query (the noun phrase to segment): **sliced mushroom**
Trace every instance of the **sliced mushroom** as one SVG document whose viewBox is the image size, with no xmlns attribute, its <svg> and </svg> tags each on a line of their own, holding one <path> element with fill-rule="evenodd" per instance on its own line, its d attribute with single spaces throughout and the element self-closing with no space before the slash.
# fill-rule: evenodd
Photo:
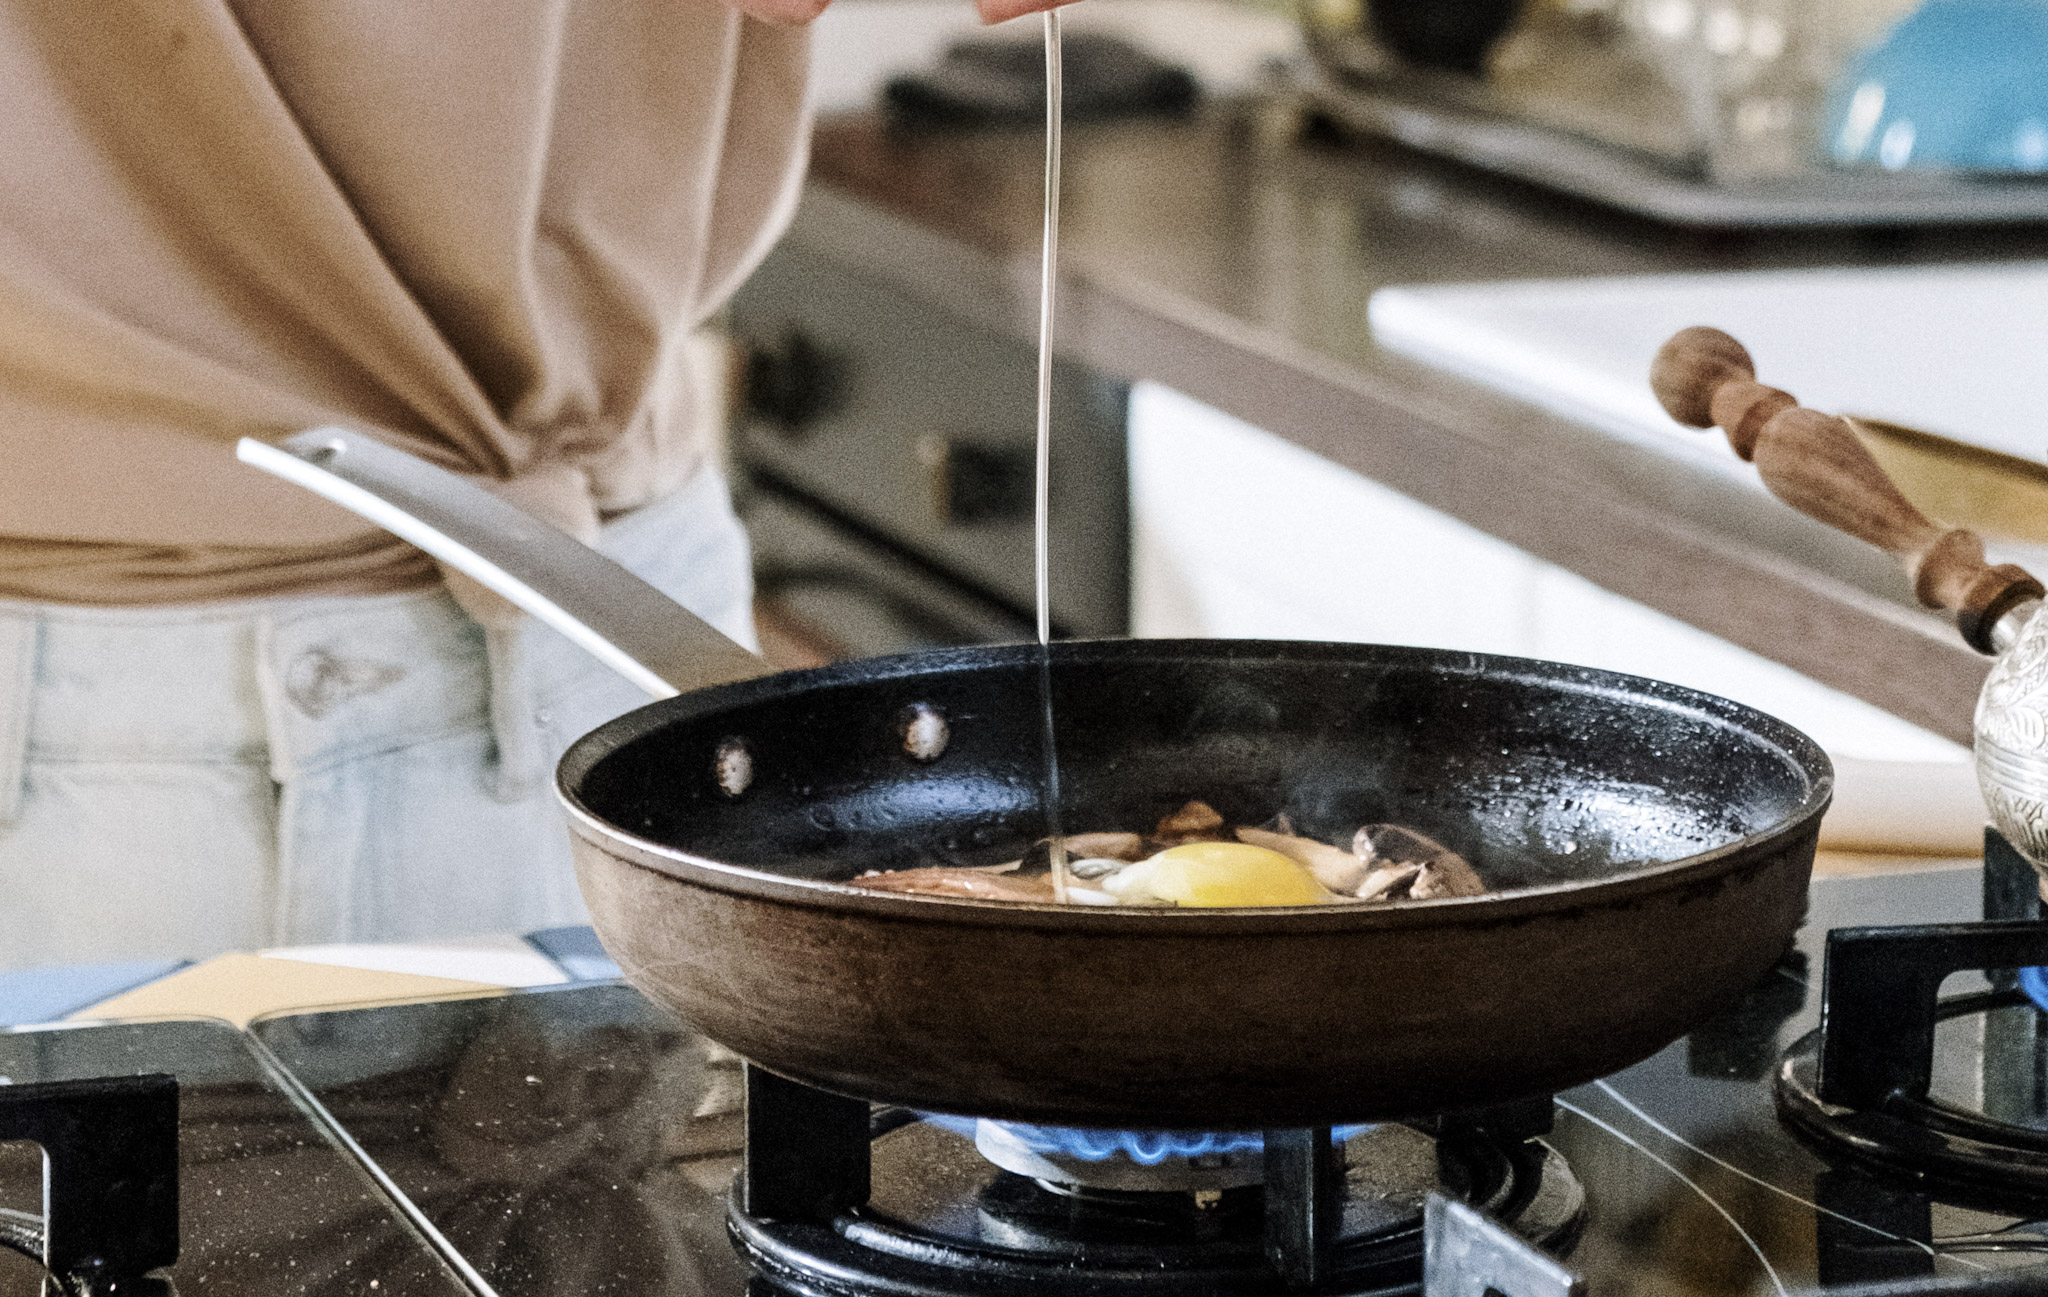
<svg viewBox="0 0 2048 1297">
<path fill-rule="evenodd" d="M 1034 903 L 1052 903 L 1057 899 L 1049 875 L 1023 876 L 994 873 L 981 869 L 949 867 L 930 867 L 892 871 L 872 871 L 850 880 L 852 885 L 878 891 Z"/>
<path fill-rule="evenodd" d="M 1360 900 L 1391 899 L 1395 889 L 1404 887 L 1420 875 L 1423 866 L 1409 863 L 1403 864 L 1385 865 L 1373 870 L 1362 880 L 1354 894 Z"/>
<path fill-rule="evenodd" d="M 1366 847 L 1378 861 L 1419 866 L 1418 872 L 1406 888 L 1407 898 L 1416 899 L 1482 895 L 1489 890 L 1475 870 L 1459 855 L 1427 835 L 1400 825 L 1372 824 L 1359 829 L 1354 839 L 1354 845 Z"/>
<path fill-rule="evenodd" d="M 1353 844 L 1355 854 L 1392 863 L 1424 863 L 1451 852 L 1440 843 L 1424 834 L 1400 825 L 1383 823 L 1365 825 L 1356 832 Z"/>
<path fill-rule="evenodd" d="M 1070 862 L 1079 859 L 1109 859 L 1121 862 L 1128 862 L 1143 858 L 1147 854 L 1141 836 L 1134 833 L 1100 832 L 1068 835 L 1062 839 Z M 1049 871 L 1051 838 L 1035 842 L 1026 852 L 1021 862 L 1023 872 L 1027 874 L 1042 874 Z"/>
<path fill-rule="evenodd" d="M 1420 873 L 1410 887 L 1409 895 L 1415 899 L 1475 896 L 1484 894 L 1489 890 L 1474 869 L 1460 857 L 1447 851 L 1443 855 L 1421 867 Z"/>
<path fill-rule="evenodd" d="M 1304 866 L 1325 889 L 1340 895 L 1352 895 L 1367 875 L 1369 866 L 1351 852 L 1310 838 L 1249 827 L 1235 829 L 1236 837 L 1245 843 L 1275 851 Z"/>
<path fill-rule="evenodd" d="M 1134 832 L 1094 832 L 1068 835 L 1064 840 L 1070 858 L 1104 858 L 1127 862 L 1142 859 L 1145 853 L 1141 835 Z"/>
<path fill-rule="evenodd" d="M 1167 845 L 1179 845 L 1191 842 L 1225 840 L 1224 819 L 1214 808 L 1198 800 L 1192 800 L 1159 821 L 1152 834 L 1156 840 Z"/>
</svg>

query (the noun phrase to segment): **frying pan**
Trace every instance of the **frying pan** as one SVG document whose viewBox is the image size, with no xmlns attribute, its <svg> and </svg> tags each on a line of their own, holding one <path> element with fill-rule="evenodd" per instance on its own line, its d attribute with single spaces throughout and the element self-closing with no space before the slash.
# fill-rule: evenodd
<svg viewBox="0 0 2048 1297">
<path fill-rule="evenodd" d="M 763 1068 L 835 1092 L 952 1113 L 1097 1126 L 1240 1129 L 1382 1119 L 1513 1101 L 1581 1083 L 1651 1055 L 1766 974 L 1796 930 L 1832 773 L 1819 748 L 1787 725 L 1732 702 L 1675 686 L 1586 668 L 1452 651 L 1351 644 L 1133 640 L 949 649 L 777 674 L 620 568 L 459 479 L 356 435 L 319 430 L 274 447 L 244 441 L 242 457 L 321 491 L 469 572 L 669 697 L 602 726 L 569 749 L 558 770 L 581 886 L 599 934 L 634 985 Z M 1129 910 L 874 893 L 844 881 L 869 868 L 1001 862 L 1044 834 L 1041 681 L 1053 699 L 1065 831 L 1145 827 L 1192 797 L 1245 824 L 1286 813 L 1301 832 L 1342 842 L 1363 822 L 1419 828 L 1464 855 L 1496 890 L 1485 896 L 1373 907 Z"/>
</svg>

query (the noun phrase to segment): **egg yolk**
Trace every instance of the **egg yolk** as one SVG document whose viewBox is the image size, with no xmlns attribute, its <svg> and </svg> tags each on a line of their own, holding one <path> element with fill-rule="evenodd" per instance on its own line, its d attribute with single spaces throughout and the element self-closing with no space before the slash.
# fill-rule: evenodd
<svg viewBox="0 0 2048 1297">
<path fill-rule="evenodd" d="M 1168 848 L 1149 859 L 1155 867 L 1147 890 L 1159 898 L 1184 907 L 1242 907 L 1314 905 L 1325 901 L 1327 894 L 1304 867 L 1276 851 L 1239 842 L 1199 842 Z"/>
</svg>

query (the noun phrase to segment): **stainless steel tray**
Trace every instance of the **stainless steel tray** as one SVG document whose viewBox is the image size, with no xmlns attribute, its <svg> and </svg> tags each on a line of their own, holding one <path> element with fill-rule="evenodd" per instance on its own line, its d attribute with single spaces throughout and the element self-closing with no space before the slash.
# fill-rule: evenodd
<svg viewBox="0 0 2048 1297">
<path fill-rule="evenodd" d="M 2048 222 L 2048 179 L 1924 172 L 1877 173 L 1818 169 L 1799 175 L 1726 181 L 1692 173 L 1668 160 L 1538 124 L 1452 102 L 1432 94 L 1425 77 L 1376 85 L 1319 69 L 1308 75 L 1304 93 L 1311 110 L 1343 128 L 1387 138 L 1409 147 L 1675 225 L 1716 228 L 1953 225 Z"/>
</svg>

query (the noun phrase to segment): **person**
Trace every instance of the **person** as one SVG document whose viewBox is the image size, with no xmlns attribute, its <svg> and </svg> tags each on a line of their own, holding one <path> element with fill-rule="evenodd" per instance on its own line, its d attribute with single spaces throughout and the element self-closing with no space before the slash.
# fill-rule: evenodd
<svg viewBox="0 0 2048 1297">
<path fill-rule="evenodd" d="M 644 698 L 561 639 L 381 531 L 233 460 L 233 442 L 331 425 L 350 427 L 477 478 L 512 502 L 609 553 L 737 639 L 752 642 L 747 550 L 715 458 L 716 363 L 695 333 L 766 253 L 794 209 L 806 152 L 807 24 L 818 0 L 344 0 L 288 5 L 192 0 L 115 5 L 19 0 L 0 19 L 0 618 L 0 969 L 60 961 L 199 957 L 227 949 L 529 930 L 582 919 L 550 774 L 567 742 Z M 989 22 L 1047 8 L 1050 0 L 981 0 Z"/>
</svg>

